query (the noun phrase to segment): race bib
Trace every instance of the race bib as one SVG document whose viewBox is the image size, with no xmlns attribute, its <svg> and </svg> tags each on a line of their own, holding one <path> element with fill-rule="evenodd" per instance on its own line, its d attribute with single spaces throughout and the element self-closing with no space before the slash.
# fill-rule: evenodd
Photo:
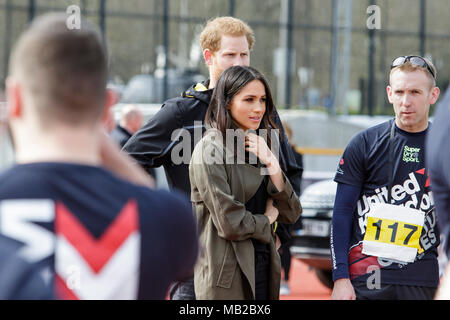
<svg viewBox="0 0 450 320">
<path fill-rule="evenodd" d="M 424 220 L 424 213 L 420 210 L 388 204 L 373 204 L 367 216 L 367 223 L 366 230 L 363 241 L 363 248 L 362 253 L 368 255 L 391 259 L 403 262 L 413 262 L 418 252 L 422 251 L 419 241 L 422 231 Z"/>
</svg>

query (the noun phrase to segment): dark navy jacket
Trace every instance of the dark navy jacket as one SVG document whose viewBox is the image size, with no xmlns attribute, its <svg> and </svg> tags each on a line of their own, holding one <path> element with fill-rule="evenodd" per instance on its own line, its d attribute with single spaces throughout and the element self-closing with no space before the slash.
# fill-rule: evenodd
<svg viewBox="0 0 450 320">
<path fill-rule="evenodd" d="M 55 297 L 62 299 L 165 299 L 170 283 L 192 277 L 198 247 L 196 224 L 190 203 L 183 194 L 161 190 L 154 190 L 134 185 L 115 176 L 101 167 L 79 164 L 43 162 L 17 165 L 0 174 L 0 233 L 8 242 L 0 242 L 0 298 L 17 299 L 33 299 L 47 296 L 46 288 L 33 292 L 27 288 L 40 288 L 41 282 L 38 275 L 43 274 L 49 288 L 55 288 Z"/>
</svg>

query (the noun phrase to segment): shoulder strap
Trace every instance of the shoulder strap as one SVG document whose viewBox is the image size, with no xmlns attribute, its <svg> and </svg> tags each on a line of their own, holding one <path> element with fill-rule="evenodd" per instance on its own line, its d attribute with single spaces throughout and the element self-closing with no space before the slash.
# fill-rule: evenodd
<svg viewBox="0 0 450 320">
<path fill-rule="evenodd" d="M 393 170 L 394 164 L 394 148 L 395 128 L 395 118 L 391 125 L 389 144 L 389 160 L 388 164 L 389 172 L 388 196 L 388 204 L 391 204 L 391 200 L 392 196 L 391 194 L 393 185 L 394 177 L 394 168 Z"/>
<path fill-rule="evenodd" d="M 388 165 L 389 171 L 388 197 L 388 204 L 391 204 L 392 196 L 392 189 L 394 181 L 394 157 L 395 159 L 394 150 L 395 127 L 395 118 L 394 120 L 391 127 L 389 143 L 389 161 Z M 417 206 L 417 209 L 420 210 L 421 203 L 424 195 L 425 193 L 425 187 L 427 179 L 427 170 L 425 167 L 424 172 L 424 179 L 423 188 L 420 188 L 420 193 Z"/>
</svg>

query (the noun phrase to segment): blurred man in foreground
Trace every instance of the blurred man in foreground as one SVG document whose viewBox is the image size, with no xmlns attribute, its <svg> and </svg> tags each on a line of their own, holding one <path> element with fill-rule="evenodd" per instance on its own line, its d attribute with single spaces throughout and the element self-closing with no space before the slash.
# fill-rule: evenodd
<svg viewBox="0 0 450 320">
<path fill-rule="evenodd" d="M 105 117 L 114 99 L 106 89 L 107 71 L 106 57 L 98 31 L 88 21 L 83 21 L 80 30 L 67 30 L 65 15 L 52 14 L 37 18 L 19 40 L 12 54 L 10 75 L 7 81 L 8 116 L 18 164 L 0 175 L 0 231 L 3 236 L 13 241 L 19 258 L 41 272 L 48 287 L 55 288 L 55 297 L 61 299 L 164 299 L 170 283 L 189 276 L 196 260 L 197 248 L 195 224 L 189 203 L 184 196 L 149 189 L 123 180 L 100 166 L 105 162 L 114 167 L 123 160 L 103 134 L 101 120 Z M 3 272 L 13 278 L 17 269 L 12 263 Z M 24 285 L 22 280 L 11 287 Z M 127 176 L 126 172 L 118 170 L 121 176 Z"/>
<path fill-rule="evenodd" d="M 427 136 L 427 157 L 426 159 L 430 169 L 430 175 L 436 209 L 437 221 L 440 228 L 443 241 L 441 251 L 447 259 L 447 265 L 436 296 L 437 299 L 450 300 L 450 265 L 448 262 L 450 255 L 449 239 L 450 233 L 450 164 L 448 160 L 450 157 L 450 141 L 449 137 L 450 131 L 450 86 L 445 95 L 439 104 L 434 114 L 434 118 L 432 128 L 430 132 Z"/>
</svg>

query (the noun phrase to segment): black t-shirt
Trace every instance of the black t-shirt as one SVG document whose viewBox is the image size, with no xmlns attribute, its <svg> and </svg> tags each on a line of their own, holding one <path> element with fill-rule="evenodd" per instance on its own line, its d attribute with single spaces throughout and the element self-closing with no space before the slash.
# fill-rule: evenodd
<svg viewBox="0 0 450 320">
<path fill-rule="evenodd" d="M 55 288 L 57 299 L 164 299 L 171 282 L 192 276 L 198 248 L 194 216 L 188 198 L 179 194 L 139 187 L 122 180 L 100 167 L 62 163 L 35 163 L 23 165 L 18 165 L 0 174 L 0 233 L 18 244 L 18 256 L 34 266 L 33 270 L 46 271 L 49 288 Z M 1 269 L 13 278 L 16 270 L 12 265 L 9 270 Z M 16 282 L 16 287 L 24 284 Z"/>
<path fill-rule="evenodd" d="M 268 197 L 267 189 L 268 177 L 266 176 L 261 183 L 258 189 L 252 197 L 252 198 L 248 200 L 245 204 L 246 210 L 251 212 L 253 214 L 265 214 L 266 208 L 266 204 Z M 270 250 L 269 245 L 261 242 L 255 239 L 251 239 L 254 246 L 255 253 L 266 254 L 270 254 Z"/>
<path fill-rule="evenodd" d="M 389 143 L 391 129 L 394 119 L 381 124 L 368 129 L 355 136 L 348 145 L 340 161 L 335 178 L 335 182 L 353 185 L 361 188 L 361 192 L 354 212 L 349 254 L 349 270 L 351 279 L 365 281 L 373 271 L 372 266 L 380 267 L 382 283 L 402 284 L 428 286 L 437 286 L 439 281 L 439 272 L 437 260 L 437 247 L 439 243 L 439 232 L 437 228 L 434 210 L 434 204 L 428 175 L 425 166 L 425 141 L 427 130 L 417 133 L 410 133 L 402 130 L 395 126 L 393 170 L 394 174 L 392 188 L 392 204 L 418 209 L 418 201 L 422 197 L 420 209 L 425 213 L 424 223 L 419 242 L 421 247 L 415 261 L 411 263 L 407 263 L 364 255 L 362 251 L 362 243 L 367 225 L 367 214 L 370 210 L 373 203 L 388 203 L 388 187 L 390 179 L 389 160 Z"/>
</svg>

